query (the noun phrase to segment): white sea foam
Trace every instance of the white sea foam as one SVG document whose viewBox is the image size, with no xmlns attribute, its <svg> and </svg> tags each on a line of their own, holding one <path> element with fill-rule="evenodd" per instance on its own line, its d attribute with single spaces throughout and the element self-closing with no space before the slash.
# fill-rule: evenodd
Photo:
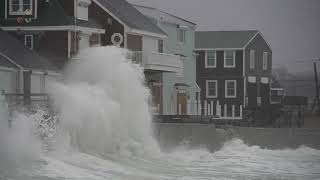
<svg viewBox="0 0 320 180">
<path fill-rule="evenodd" d="M 49 119 L 45 116 L 46 112 L 40 109 L 35 113 L 16 113 L 12 129 L 7 128 L 6 113 L 2 113 L 0 124 L 0 158 L 4 157 L 13 162 L 19 162 L 23 159 L 30 159 L 34 162 L 26 161 L 30 167 L 19 168 L 18 177 L 0 171 L 0 179 L 54 179 L 127 180 L 205 180 L 272 179 L 320 179 L 320 151 L 306 147 L 301 147 L 297 149 L 273 150 L 263 149 L 257 146 L 249 146 L 239 139 L 235 139 L 225 143 L 221 149 L 213 153 L 203 148 L 191 148 L 185 145 L 178 148 L 174 151 L 166 154 L 161 152 L 151 134 L 151 117 L 148 103 L 149 91 L 143 84 L 143 70 L 136 65 L 130 63 L 125 57 L 125 51 L 114 47 L 88 49 L 67 67 L 64 82 L 58 82 L 52 83 L 50 90 L 57 116 Z M 39 140 L 40 136 L 45 151 L 40 151 Z M 0 165 L 7 164 L 1 161 Z"/>
</svg>

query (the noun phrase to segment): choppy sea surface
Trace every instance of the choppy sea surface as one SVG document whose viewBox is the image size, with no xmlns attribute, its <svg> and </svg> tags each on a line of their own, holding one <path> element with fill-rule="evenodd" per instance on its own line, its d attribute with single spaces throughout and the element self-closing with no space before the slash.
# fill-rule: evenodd
<svg viewBox="0 0 320 180">
<path fill-rule="evenodd" d="M 221 150 L 211 153 L 203 149 L 187 149 L 184 147 L 177 149 L 173 152 L 146 158 L 131 156 L 106 156 L 102 157 L 74 151 L 64 152 L 52 152 L 40 157 L 39 159 L 26 166 L 15 169 L 13 174 L 3 175 L 2 179 L 49 179 L 64 180 L 68 179 L 81 180 L 103 180 L 107 179 L 114 180 L 162 180 L 166 179 L 171 180 L 237 180 L 241 179 L 245 180 L 250 179 L 284 179 L 288 180 L 315 179 L 320 179 L 320 151 L 306 147 L 302 147 L 294 150 L 289 149 L 281 150 L 273 150 L 263 149 L 253 146 L 250 147 L 246 145 L 239 139 L 235 139 L 227 142 Z"/>
</svg>

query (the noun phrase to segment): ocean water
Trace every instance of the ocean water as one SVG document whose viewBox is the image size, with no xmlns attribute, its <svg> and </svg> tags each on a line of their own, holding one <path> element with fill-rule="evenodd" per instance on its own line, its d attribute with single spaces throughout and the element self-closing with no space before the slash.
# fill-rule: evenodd
<svg viewBox="0 0 320 180">
<path fill-rule="evenodd" d="M 149 91 L 144 85 L 143 69 L 137 65 L 132 64 L 126 57 L 127 51 L 113 47 L 100 47 L 87 50 L 81 54 L 70 64 L 65 68 L 65 79 L 61 82 L 52 82 L 48 90 L 53 100 L 52 106 L 55 116 L 48 116 L 45 110 L 38 108 L 31 112 L 15 112 L 12 117 L 13 121 L 12 128 L 8 128 L 7 121 L 6 104 L 0 101 L 0 123 L 0 179 L 25 180 L 31 179 L 42 180 L 103 180 L 107 179 L 114 180 L 202 180 L 275 179 L 320 179 L 320 151 L 303 146 L 296 149 L 268 150 L 255 146 L 249 146 L 239 139 L 227 141 L 219 151 L 211 152 L 203 148 L 188 147 L 187 145 L 179 146 L 170 152 L 161 150 L 152 136 L 151 119 L 149 104 L 150 95 Z"/>
</svg>

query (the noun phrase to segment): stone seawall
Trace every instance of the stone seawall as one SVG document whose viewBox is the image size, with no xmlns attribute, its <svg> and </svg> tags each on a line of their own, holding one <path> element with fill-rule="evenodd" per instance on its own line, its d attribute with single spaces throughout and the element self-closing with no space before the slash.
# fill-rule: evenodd
<svg viewBox="0 0 320 180">
<path fill-rule="evenodd" d="M 154 135 L 159 142 L 161 147 L 165 149 L 170 149 L 186 143 L 191 146 L 203 146 L 213 151 L 217 150 L 222 147 L 225 142 L 234 138 L 239 138 L 249 145 L 256 145 L 262 147 L 262 148 L 275 149 L 296 148 L 300 146 L 306 146 L 318 149 L 320 149 L 320 129 L 274 128 L 262 128 L 240 127 L 230 127 L 223 129 L 218 129 L 212 124 L 190 124 L 154 123 Z"/>
</svg>

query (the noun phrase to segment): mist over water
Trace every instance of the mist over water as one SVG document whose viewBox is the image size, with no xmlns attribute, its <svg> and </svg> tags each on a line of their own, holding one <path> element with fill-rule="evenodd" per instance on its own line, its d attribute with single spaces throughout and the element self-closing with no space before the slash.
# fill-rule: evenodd
<svg viewBox="0 0 320 180">
<path fill-rule="evenodd" d="M 39 109 L 35 112 L 16 112 L 12 118 L 14 123 L 11 129 L 7 127 L 7 110 L 0 111 L 0 179 L 50 179 L 103 180 L 107 179 L 114 180 L 173 180 L 246 179 L 320 179 L 320 151 L 306 147 L 301 147 L 297 149 L 273 150 L 263 149 L 257 146 L 248 146 L 238 139 L 226 142 L 222 148 L 214 153 L 202 148 L 190 148 L 187 144 L 179 147 L 169 153 L 162 153 L 152 136 L 152 129 L 151 116 L 148 101 L 150 97 L 149 91 L 144 85 L 143 69 L 127 60 L 125 50 L 113 47 L 90 48 L 81 54 L 66 67 L 63 82 L 52 82 L 48 90 L 52 98 L 55 116 L 49 118 L 45 110 Z"/>
<path fill-rule="evenodd" d="M 89 49 L 78 55 L 75 60 L 68 65 L 65 71 L 65 81 L 62 83 L 56 83 L 51 86 L 49 90 L 54 102 L 54 107 L 59 115 L 60 125 L 64 132 L 68 134 L 72 146 L 79 148 L 82 151 L 102 155 L 117 153 L 123 155 L 141 155 L 150 152 L 154 153 L 158 148 L 156 143 L 151 136 L 151 117 L 148 103 L 149 91 L 144 85 L 143 69 L 136 65 L 131 63 L 126 57 L 126 51 L 115 47 L 99 47 L 97 48 Z"/>
</svg>

